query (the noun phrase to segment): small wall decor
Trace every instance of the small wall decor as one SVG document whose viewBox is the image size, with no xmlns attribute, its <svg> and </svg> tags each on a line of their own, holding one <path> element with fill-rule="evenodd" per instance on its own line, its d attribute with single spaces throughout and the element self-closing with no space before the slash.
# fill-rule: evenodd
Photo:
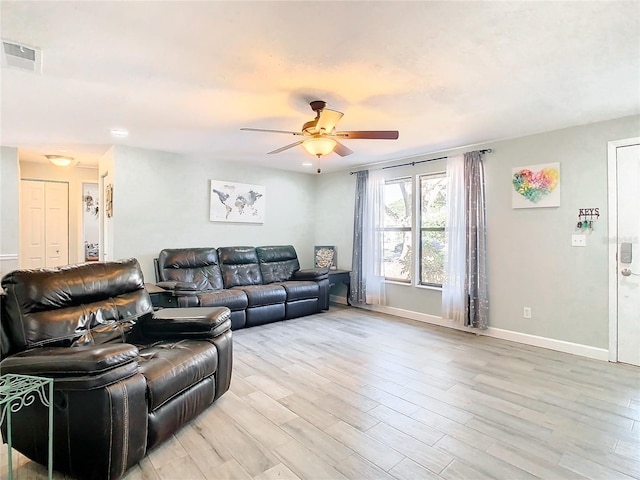
<svg viewBox="0 0 640 480">
<path fill-rule="evenodd" d="M 90 213 L 97 218 L 99 215 L 99 209 L 96 184 L 85 184 L 87 185 L 91 185 L 91 187 L 85 187 L 86 192 L 83 196 L 83 202 L 85 206 L 85 212 Z"/>
<path fill-rule="evenodd" d="M 106 187 L 105 192 L 105 213 L 107 217 L 107 218 L 111 218 L 113 215 L 113 185 L 109 183 Z"/>
<path fill-rule="evenodd" d="M 578 221 L 575 228 L 578 230 L 587 230 L 591 231 L 594 227 L 594 223 L 599 217 L 599 208 L 579 208 Z"/>
<path fill-rule="evenodd" d="M 264 223 L 265 213 L 265 187 L 263 186 L 217 180 L 210 180 L 210 221 L 223 222 Z"/>
<path fill-rule="evenodd" d="M 82 230 L 84 245 L 84 249 L 85 253 L 84 258 L 85 261 L 95 261 L 99 260 L 99 229 L 100 225 L 99 216 L 99 183 L 82 183 L 83 194 L 82 199 L 84 206 L 82 216 Z"/>
<path fill-rule="evenodd" d="M 314 249 L 315 267 L 326 268 L 333 270 L 337 269 L 337 255 L 336 250 L 334 246 L 315 246 Z"/>
<path fill-rule="evenodd" d="M 560 206 L 560 163 L 549 163 L 543 164 L 519 167 L 513 168 L 511 181 L 513 186 L 512 197 L 512 208 L 529 208 L 556 207 Z"/>
</svg>

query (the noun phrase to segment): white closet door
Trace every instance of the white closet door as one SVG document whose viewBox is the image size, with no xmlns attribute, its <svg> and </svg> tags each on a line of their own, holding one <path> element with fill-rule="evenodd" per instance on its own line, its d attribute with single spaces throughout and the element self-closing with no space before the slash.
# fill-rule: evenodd
<svg viewBox="0 0 640 480">
<path fill-rule="evenodd" d="M 53 267 L 68 264 L 69 252 L 68 225 L 68 183 L 22 180 L 20 191 L 20 268 L 30 268 Z"/>
</svg>

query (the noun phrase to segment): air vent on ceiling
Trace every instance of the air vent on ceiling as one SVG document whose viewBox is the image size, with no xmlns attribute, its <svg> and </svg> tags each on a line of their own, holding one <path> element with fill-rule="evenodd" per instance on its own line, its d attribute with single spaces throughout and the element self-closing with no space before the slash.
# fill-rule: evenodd
<svg viewBox="0 0 640 480">
<path fill-rule="evenodd" d="M 40 74 L 42 73 L 42 51 L 37 48 L 28 46 L 14 42 L 5 40 L 2 40 L 2 67 L 9 67 L 16 68 L 27 71 Z"/>
</svg>

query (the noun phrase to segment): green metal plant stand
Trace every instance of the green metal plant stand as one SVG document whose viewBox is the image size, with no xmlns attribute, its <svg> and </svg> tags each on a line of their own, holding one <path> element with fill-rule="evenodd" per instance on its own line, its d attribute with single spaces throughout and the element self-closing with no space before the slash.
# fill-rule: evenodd
<svg viewBox="0 0 640 480">
<path fill-rule="evenodd" d="M 7 429 L 8 459 L 9 480 L 13 480 L 12 449 L 12 425 L 11 420 L 12 414 L 27 406 L 32 405 L 38 396 L 44 406 L 48 407 L 49 418 L 48 445 L 48 479 L 52 480 L 53 468 L 53 389 L 53 379 L 33 376 L 10 374 L 0 375 L 0 426 L 5 420 L 6 415 Z"/>
</svg>

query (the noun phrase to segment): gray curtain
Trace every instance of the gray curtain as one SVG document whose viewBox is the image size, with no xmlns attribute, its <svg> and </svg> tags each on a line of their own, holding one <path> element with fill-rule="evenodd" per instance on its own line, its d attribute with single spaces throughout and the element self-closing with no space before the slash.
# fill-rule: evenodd
<svg viewBox="0 0 640 480">
<path fill-rule="evenodd" d="M 468 301 L 468 311 L 467 326 L 483 329 L 487 328 L 488 324 L 489 306 L 486 267 L 486 220 L 484 171 L 482 158 L 482 154 L 478 151 L 464 153 L 465 170 L 464 168 L 465 184 L 467 188 L 466 202 L 466 255 L 467 259 L 466 270 Z"/>
<path fill-rule="evenodd" d="M 364 277 L 362 251 L 363 253 L 363 230 L 364 208 L 366 196 L 366 191 L 369 171 L 358 171 L 356 179 L 355 204 L 354 215 L 353 249 L 352 258 L 351 285 L 351 304 L 366 304 L 366 286 Z"/>
</svg>

